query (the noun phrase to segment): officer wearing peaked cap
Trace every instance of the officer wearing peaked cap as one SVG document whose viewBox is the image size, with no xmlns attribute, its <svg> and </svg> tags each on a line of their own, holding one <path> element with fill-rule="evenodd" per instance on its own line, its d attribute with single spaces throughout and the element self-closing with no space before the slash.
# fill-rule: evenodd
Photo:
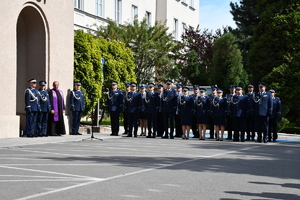
<svg viewBox="0 0 300 200">
<path fill-rule="evenodd" d="M 129 130 L 127 137 L 132 137 L 132 134 L 134 134 L 134 137 L 137 137 L 138 127 L 138 114 L 141 108 L 142 104 L 142 97 L 141 93 L 136 90 L 137 83 L 131 83 L 131 92 L 129 92 L 126 101 L 126 106 L 128 114 Z"/>
<path fill-rule="evenodd" d="M 149 90 L 146 95 L 145 101 L 145 105 L 146 111 L 147 121 L 148 133 L 147 138 L 155 138 L 157 134 L 157 114 L 159 105 L 159 101 L 160 99 L 157 92 L 154 91 L 154 85 L 153 83 L 149 83 L 148 86 L 148 90 Z"/>
<path fill-rule="evenodd" d="M 256 127 L 258 136 L 257 138 L 257 142 L 261 143 L 262 141 L 267 144 L 268 130 L 268 125 L 269 117 L 271 116 L 273 108 L 273 104 L 272 97 L 271 93 L 266 91 L 266 86 L 264 83 L 260 83 L 259 86 L 259 92 L 255 93 L 254 101 L 255 103 L 255 107 L 254 112 L 256 121 L 255 122 Z"/>
<path fill-rule="evenodd" d="M 250 108 L 249 106 L 249 109 L 246 118 L 246 130 L 247 136 L 246 141 L 250 141 L 250 140 L 254 141 L 255 135 L 255 126 L 254 109 L 255 105 L 254 101 L 255 97 L 254 86 L 252 83 L 249 83 L 247 87 L 248 92 L 247 94 Z"/>
<path fill-rule="evenodd" d="M 194 137 L 195 138 L 199 138 L 199 133 L 197 125 L 197 117 L 194 111 L 192 114 L 192 122 L 191 127 Z M 194 93 L 191 95 L 193 99 L 194 102 L 194 104 L 199 95 L 199 87 L 198 85 L 194 85 L 193 88 Z"/>
<path fill-rule="evenodd" d="M 129 83 L 125 83 L 125 91 L 123 91 L 123 106 L 122 110 L 123 114 L 124 126 L 124 131 L 123 135 L 127 135 L 129 133 L 128 124 L 128 115 L 126 107 L 126 99 L 128 95 L 129 91 L 130 93 L 130 88 L 131 84 Z"/>
<path fill-rule="evenodd" d="M 108 92 L 107 99 L 106 103 L 107 109 L 110 113 L 111 123 L 111 129 L 112 133 L 109 135 L 114 136 L 118 136 L 119 130 L 119 123 L 120 111 L 122 110 L 123 106 L 123 94 L 118 88 L 118 83 L 115 81 L 114 80 L 111 84 L 111 90 Z"/>
<path fill-rule="evenodd" d="M 47 130 L 47 126 L 49 113 L 51 109 L 48 91 L 45 90 L 46 86 L 46 81 L 40 81 L 39 84 L 39 88 L 38 93 L 39 95 L 41 112 L 38 113 L 37 119 L 37 123 L 36 132 L 37 136 L 42 137 L 47 137 L 46 130 Z"/>
<path fill-rule="evenodd" d="M 26 128 L 25 135 L 28 137 L 34 137 L 35 135 L 35 128 L 38 111 L 40 111 L 40 107 L 38 91 L 35 89 L 36 85 L 36 81 L 37 82 L 35 78 L 33 78 L 28 81 L 30 87 L 25 90 L 25 98 L 26 122 Z"/>
<path fill-rule="evenodd" d="M 180 123 L 180 119 L 178 107 L 176 109 L 175 115 L 174 113 L 175 129 L 175 137 L 181 137 L 182 135 L 182 128 Z M 179 98 L 183 95 L 182 88 L 183 88 L 182 84 L 177 84 L 176 87 L 176 93 L 177 105 L 178 105 Z"/>
<path fill-rule="evenodd" d="M 210 127 L 210 135 L 209 139 L 214 139 L 214 123 L 213 110 L 213 106 L 212 104 L 213 100 L 217 95 L 217 89 L 218 89 L 217 85 L 212 85 L 214 86 L 211 86 L 212 93 L 208 96 L 209 98 L 210 107 L 208 111 L 208 123 Z"/>
<path fill-rule="evenodd" d="M 282 108 L 282 105 L 279 97 L 275 97 L 275 93 L 276 94 L 274 89 L 270 89 L 269 91 L 271 94 L 272 95 L 273 107 L 272 113 L 269 119 L 269 126 L 268 139 L 269 143 L 273 138 L 273 142 L 277 142 L 276 141 L 278 137 L 278 118 L 280 117 Z"/>
<path fill-rule="evenodd" d="M 225 139 L 232 140 L 232 139 L 233 123 L 234 125 L 233 119 L 231 114 L 232 110 L 232 99 L 235 95 L 236 86 L 235 85 L 231 85 L 230 84 L 229 89 L 230 92 L 226 94 L 226 97 L 228 106 L 228 110 L 226 118 L 226 128 L 228 133 L 228 137 Z"/>
<path fill-rule="evenodd" d="M 161 137 L 162 135 L 163 137 L 164 127 L 164 119 L 162 111 L 162 103 L 164 86 L 162 84 L 158 84 L 157 89 L 158 96 L 159 100 L 157 110 L 157 136 Z"/>
<path fill-rule="evenodd" d="M 79 129 L 80 121 L 83 113 L 85 109 L 85 104 L 84 95 L 83 91 L 80 90 L 81 86 L 81 82 L 77 81 L 76 83 L 75 81 L 75 88 L 70 94 L 70 100 L 72 115 L 72 135 L 81 135 L 78 131 Z"/>
<path fill-rule="evenodd" d="M 171 80 L 167 80 L 166 85 L 166 89 L 164 89 L 163 94 L 163 104 L 162 109 L 163 107 L 164 125 L 164 130 L 165 134 L 163 138 L 169 138 L 169 136 L 168 128 L 170 124 L 170 139 L 174 139 L 173 132 L 174 134 L 174 111 L 176 111 L 177 102 L 176 93 L 176 92 L 172 87 L 173 82 Z"/>
<path fill-rule="evenodd" d="M 207 113 L 210 107 L 210 103 L 207 96 L 205 95 L 206 91 L 206 89 L 204 88 L 200 88 L 200 94 L 197 98 L 195 102 L 195 107 L 197 119 L 198 128 L 199 132 L 199 139 L 201 140 L 205 140 L 206 129 L 206 125 L 208 120 L 208 115 Z"/>
</svg>

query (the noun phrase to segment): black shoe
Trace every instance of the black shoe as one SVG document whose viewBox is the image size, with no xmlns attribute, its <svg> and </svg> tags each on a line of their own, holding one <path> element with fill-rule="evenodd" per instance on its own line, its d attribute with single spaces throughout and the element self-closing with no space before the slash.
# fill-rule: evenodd
<svg viewBox="0 0 300 200">
<path fill-rule="evenodd" d="M 271 139 L 268 139 L 267 142 L 271 142 Z"/>
<path fill-rule="evenodd" d="M 239 142 L 239 140 L 235 140 L 234 138 L 233 142 Z"/>
<path fill-rule="evenodd" d="M 146 138 L 153 138 L 151 137 L 153 136 L 150 135 L 146 136 Z"/>
<path fill-rule="evenodd" d="M 150 137 L 152 138 L 156 138 L 155 134 L 154 136 Z"/>
<path fill-rule="evenodd" d="M 273 139 L 273 142 L 276 142 L 276 139 Z"/>
<path fill-rule="evenodd" d="M 267 140 L 263 140 L 264 143 L 267 143 L 269 141 Z"/>
<path fill-rule="evenodd" d="M 262 143 L 262 141 L 261 140 L 257 140 L 254 142 L 258 143 Z"/>
<path fill-rule="evenodd" d="M 124 136 L 127 137 L 132 137 L 132 135 L 126 135 L 128 136 Z"/>
<path fill-rule="evenodd" d="M 214 137 L 208 137 L 210 138 L 206 138 L 209 139 L 214 139 Z"/>
<path fill-rule="evenodd" d="M 247 138 L 245 141 L 249 141 L 251 140 Z"/>
<path fill-rule="evenodd" d="M 57 134 L 57 136 L 63 136 L 61 134 Z"/>
<path fill-rule="evenodd" d="M 170 139 L 174 139 L 174 136 L 170 136 Z"/>
<path fill-rule="evenodd" d="M 241 140 L 241 142 L 245 142 L 245 140 Z"/>
<path fill-rule="evenodd" d="M 232 140 L 232 138 L 226 138 L 226 140 Z"/>
<path fill-rule="evenodd" d="M 77 132 L 76 135 L 83 135 L 81 133 Z"/>
<path fill-rule="evenodd" d="M 43 137 L 48 137 L 48 135 L 43 135 Z"/>
<path fill-rule="evenodd" d="M 115 134 L 113 133 L 111 133 L 110 136 L 115 136 Z"/>
<path fill-rule="evenodd" d="M 134 135 L 134 137 L 137 137 L 137 135 Z"/>
<path fill-rule="evenodd" d="M 162 136 L 163 139 L 168 139 L 168 135 L 164 135 L 166 136 Z"/>
<path fill-rule="evenodd" d="M 121 135 L 126 135 L 129 134 L 125 132 Z"/>
</svg>

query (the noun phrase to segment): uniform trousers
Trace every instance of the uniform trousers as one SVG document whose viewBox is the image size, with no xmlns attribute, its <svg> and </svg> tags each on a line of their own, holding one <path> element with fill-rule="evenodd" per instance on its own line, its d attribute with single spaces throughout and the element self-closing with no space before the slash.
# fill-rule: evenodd
<svg viewBox="0 0 300 200">
<path fill-rule="evenodd" d="M 226 116 L 226 129 L 228 133 L 228 139 L 232 139 L 233 124 L 234 124 L 232 116 Z"/>
<path fill-rule="evenodd" d="M 194 137 L 197 137 L 198 139 L 199 135 L 197 124 L 197 116 L 196 115 L 192 115 L 192 120 L 191 127 Z"/>
<path fill-rule="evenodd" d="M 245 117 L 235 117 L 233 118 L 234 128 L 234 136 L 233 140 L 235 141 L 239 141 L 239 133 L 241 133 L 241 141 L 244 141 L 245 139 Z"/>
<path fill-rule="evenodd" d="M 49 116 L 48 112 L 39 112 L 37 116 L 37 121 L 36 134 L 39 135 L 47 135 L 46 133 L 48 120 L 48 116 Z"/>
<path fill-rule="evenodd" d="M 174 116 L 173 112 L 163 112 L 164 122 L 164 127 L 165 137 L 169 136 L 168 135 L 168 126 L 170 123 L 170 137 L 173 137 L 174 129 Z"/>
<path fill-rule="evenodd" d="M 124 126 L 124 130 L 125 130 L 124 134 L 128 134 L 128 113 L 124 112 L 123 111 L 123 115 L 124 123 L 123 121 Z"/>
<path fill-rule="evenodd" d="M 163 114 L 162 112 L 158 112 L 157 115 L 157 136 L 163 136 L 164 128 L 164 119 Z"/>
<path fill-rule="evenodd" d="M 208 124 L 210 128 L 210 138 L 212 138 L 213 140 L 214 136 L 214 119 L 212 115 L 209 115 L 208 118 Z"/>
<path fill-rule="evenodd" d="M 258 135 L 257 140 L 258 142 L 262 142 L 262 138 L 265 142 L 267 140 L 268 134 L 268 124 L 269 118 L 266 116 L 255 116 L 256 121 L 255 122 L 257 134 Z M 263 135 L 262 133 L 263 131 Z"/>
<path fill-rule="evenodd" d="M 112 134 L 118 135 L 119 131 L 119 122 L 120 112 L 118 111 L 110 111 L 111 124 Z"/>
<path fill-rule="evenodd" d="M 179 114 L 175 114 L 174 117 L 175 121 L 175 125 L 176 137 L 182 137 L 183 133 L 182 132 L 182 127 L 180 122 L 180 118 Z"/>
<path fill-rule="evenodd" d="M 255 137 L 255 119 L 253 115 L 249 115 L 251 116 L 247 116 L 246 119 L 246 128 L 247 136 L 247 140 L 250 140 L 250 137 L 253 141 Z"/>
<path fill-rule="evenodd" d="M 154 137 L 155 135 L 156 137 L 157 131 L 157 113 L 146 113 L 147 119 L 148 133 L 148 135 L 149 137 L 152 133 Z M 153 129 L 153 133 L 152 131 Z"/>
<path fill-rule="evenodd" d="M 278 137 L 278 119 L 276 118 L 270 118 L 269 121 L 269 126 L 268 139 L 271 140 L 271 139 L 276 140 Z M 272 135 L 272 131 L 273 133 L 273 138 Z"/>
<path fill-rule="evenodd" d="M 128 113 L 128 119 L 129 127 L 129 131 L 128 136 L 132 136 L 132 132 L 134 131 L 134 132 L 134 136 L 137 136 L 138 126 L 138 113 Z M 132 129 L 134 128 L 134 130 Z"/>
<path fill-rule="evenodd" d="M 80 121 L 82 116 L 82 112 L 80 111 L 72 111 L 72 133 L 78 133 L 79 125 L 80 125 Z"/>
<path fill-rule="evenodd" d="M 34 136 L 35 134 L 35 128 L 37 116 L 37 111 L 28 112 L 27 110 L 26 115 L 26 129 L 25 133 L 28 137 L 29 135 Z"/>
</svg>

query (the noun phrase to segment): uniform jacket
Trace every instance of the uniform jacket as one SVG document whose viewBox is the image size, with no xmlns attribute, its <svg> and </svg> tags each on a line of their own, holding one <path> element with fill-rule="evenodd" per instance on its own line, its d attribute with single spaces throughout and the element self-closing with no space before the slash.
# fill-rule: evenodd
<svg viewBox="0 0 300 200">
<path fill-rule="evenodd" d="M 228 110 L 227 99 L 225 98 L 221 98 L 221 99 L 217 97 L 215 97 L 212 102 L 212 106 L 213 116 L 219 116 L 217 117 L 224 116 L 225 118 L 225 114 L 226 116 Z"/>
<path fill-rule="evenodd" d="M 226 94 L 227 103 L 228 107 L 228 110 L 227 115 L 231 115 L 232 111 L 232 107 L 233 109 L 232 104 L 232 100 L 235 95 L 236 94 L 227 93 L 229 94 Z"/>
<path fill-rule="evenodd" d="M 269 117 L 273 119 L 280 117 L 279 116 L 281 115 L 282 105 L 279 97 L 272 97 L 273 103 L 273 111 L 271 116 Z"/>
<path fill-rule="evenodd" d="M 217 96 L 214 94 L 210 94 L 208 97 L 209 103 L 210 105 L 208 111 L 208 115 L 213 115 L 213 104 L 212 106 L 213 99 Z"/>
<path fill-rule="evenodd" d="M 163 100 L 162 96 L 163 98 L 162 94 L 163 96 L 163 91 L 162 93 L 158 93 L 159 102 L 158 105 L 158 112 L 162 112 Z"/>
<path fill-rule="evenodd" d="M 261 95 L 260 92 L 255 93 L 255 99 L 254 97 L 255 104 L 255 108 L 254 112 L 255 116 L 271 116 L 273 108 L 273 103 L 271 93 L 265 91 Z"/>
<path fill-rule="evenodd" d="M 38 90 L 37 90 L 34 88 L 33 88 L 30 87 L 25 90 L 25 110 L 30 112 L 33 111 L 40 111 L 40 105 L 39 101 L 40 101 L 39 97 Z"/>
<path fill-rule="evenodd" d="M 160 98 L 158 94 L 159 93 L 152 91 L 154 92 L 149 92 L 147 93 L 145 101 L 146 113 L 155 113 L 157 112 L 159 108 Z"/>
<path fill-rule="evenodd" d="M 85 110 L 85 106 L 84 95 L 83 91 L 79 90 L 73 90 L 72 92 L 71 90 L 70 97 L 71 110 L 74 111 L 83 112 Z"/>
<path fill-rule="evenodd" d="M 51 108 L 49 96 L 48 91 L 44 90 L 40 90 L 42 89 L 38 90 L 39 93 L 40 105 L 41 112 L 50 112 Z"/>
<path fill-rule="evenodd" d="M 145 101 L 147 93 L 145 92 L 146 93 L 141 93 L 142 99 L 142 105 L 140 111 L 142 112 L 146 112 L 146 102 Z"/>
<path fill-rule="evenodd" d="M 254 115 L 255 103 L 254 101 L 255 97 L 255 92 L 251 92 L 253 93 L 247 93 L 248 99 L 250 104 L 250 108 L 248 112 L 250 116 L 251 115 Z"/>
<path fill-rule="evenodd" d="M 134 92 L 132 92 L 132 91 L 128 93 L 126 101 L 126 108 L 128 113 L 137 113 L 141 110 L 142 102 L 142 97 L 141 93 L 136 91 Z"/>
<path fill-rule="evenodd" d="M 114 111 L 121 111 L 123 106 L 123 94 L 120 90 L 116 89 L 117 90 L 110 90 L 108 94 L 106 103 L 107 109 L 109 112 Z"/>
<path fill-rule="evenodd" d="M 250 109 L 250 103 L 247 95 L 239 95 L 241 96 L 234 95 L 232 98 L 231 105 L 232 107 L 231 112 L 231 116 L 234 117 L 246 117 L 249 109 Z"/>
<path fill-rule="evenodd" d="M 162 97 L 163 102 L 162 100 L 163 105 L 162 108 L 162 112 L 174 112 L 175 109 L 177 105 L 176 91 L 175 90 L 171 88 L 172 89 L 164 89 Z"/>
<path fill-rule="evenodd" d="M 195 102 L 195 111 L 197 116 L 207 116 L 208 112 L 210 108 L 210 104 L 209 97 L 207 96 L 203 96 L 205 97 L 198 96 L 198 97 Z"/>
<path fill-rule="evenodd" d="M 186 95 L 183 95 L 179 97 L 178 106 L 179 111 L 179 115 L 190 115 L 194 114 L 194 101 L 193 96 L 189 95 L 185 96 Z"/>
</svg>

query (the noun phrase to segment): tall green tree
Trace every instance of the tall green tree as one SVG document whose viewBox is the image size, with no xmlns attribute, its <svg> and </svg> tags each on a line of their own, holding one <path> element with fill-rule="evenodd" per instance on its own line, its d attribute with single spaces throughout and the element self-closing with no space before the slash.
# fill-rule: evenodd
<svg viewBox="0 0 300 200">
<path fill-rule="evenodd" d="M 74 79 L 83 83 L 82 89 L 85 93 L 86 107 L 85 115 L 93 109 L 100 99 L 102 109 L 104 109 L 104 103 L 106 99 L 106 95 L 105 93 L 110 86 L 112 81 L 116 81 L 120 83 L 118 88 L 125 89 L 125 85 L 121 83 L 137 81 L 134 71 L 135 67 L 133 54 L 131 50 L 125 47 L 125 43 L 120 43 L 116 41 L 110 41 L 103 39 L 99 39 L 88 33 L 83 32 L 82 30 L 75 31 L 74 46 Z M 102 65 L 101 59 L 104 59 L 104 64 Z"/>
<path fill-rule="evenodd" d="M 218 84 L 218 86 L 224 89 L 227 88 L 230 84 L 245 86 L 248 81 L 246 73 L 243 68 L 241 52 L 238 47 L 235 36 L 231 33 L 226 33 L 215 41 L 213 45 L 213 53 L 212 66 L 213 64 L 212 73 L 212 82 Z"/>
<path fill-rule="evenodd" d="M 182 54 L 180 58 L 178 59 L 177 66 L 174 70 L 177 70 L 177 73 L 184 77 L 183 81 L 189 82 L 195 84 L 207 85 L 211 84 L 211 71 L 213 67 L 212 65 L 213 49 L 212 51 L 213 42 L 223 34 L 218 30 L 214 33 L 207 29 L 201 30 L 198 25 L 196 28 L 192 27 L 187 27 L 184 33 L 181 37 L 183 45 Z M 190 67 L 190 61 L 192 61 L 194 67 Z M 198 63 L 196 64 L 193 59 L 197 59 Z"/>
<path fill-rule="evenodd" d="M 230 5 L 231 9 L 230 13 L 231 13 L 235 22 L 237 26 L 237 28 L 233 29 L 229 27 L 230 32 L 234 34 L 235 35 L 237 39 L 237 43 L 242 53 L 243 59 L 243 63 L 245 70 L 249 72 L 250 75 L 251 73 L 251 68 L 248 68 L 248 55 L 250 48 L 253 43 L 253 41 L 254 31 L 260 21 L 260 13 L 258 9 L 257 10 L 258 0 L 240 0 L 239 3 L 235 3 L 231 2 Z"/>
<path fill-rule="evenodd" d="M 260 9 L 262 13 L 260 22 L 255 32 L 254 38 L 255 40 L 250 52 L 250 61 L 256 80 L 262 80 L 275 88 L 282 100 L 286 112 L 293 121 L 297 121 L 300 127 L 300 113 L 299 104 L 297 100 L 300 92 L 299 86 L 300 82 L 299 70 L 300 62 L 300 2 L 291 0 L 284 1 L 276 0 L 263 0 L 259 2 L 258 9 Z"/>
<path fill-rule="evenodd" d="M 126 23 L 123 25 L 119 24 L 109 19 L 107 26 L 101 26 L 97 27 L 97 31 L 95 31 L 95 35 L 100 38 L 104 38 L 109 40 L 113 40 L 125 43 L 126 47 L 130 48 L 133 52 L 133 55 L 135 59 L 135 64 L 136 66 L 134 71 L 136 75 L 137 81 L 139 83 L 146 83 L 153 80 L 158 81 L 163 81 L 165 78 L 165 73 L 173 66 L 174 60 L 171 52 L 176 48 L 177 44 L 173 39 L 172 34 L 167 32 L 168 28 L 162 23 L 157 21 L 154 26 L 148 25 L 146 18 L 141 21 L 136 20 L 132 23 Z M 159 75 L 163 74 L 163 76 Z"/>
</svg>

